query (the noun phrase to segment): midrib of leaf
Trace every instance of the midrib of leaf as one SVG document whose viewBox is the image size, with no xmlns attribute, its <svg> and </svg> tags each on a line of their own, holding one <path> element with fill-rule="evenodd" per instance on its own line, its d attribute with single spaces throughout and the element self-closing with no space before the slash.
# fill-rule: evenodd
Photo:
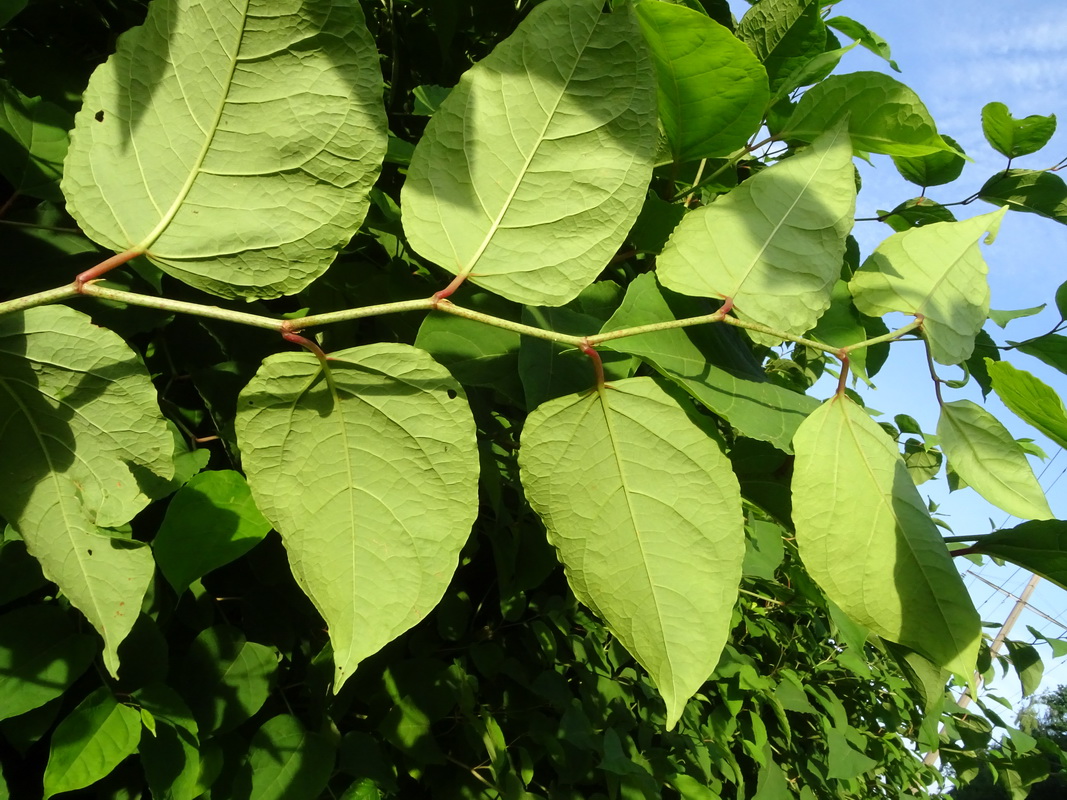
<svg viewBox="0 0 1067 800">
<path fill-rule="evenodd" d="M 59 505 L 61 514 L 65 523 L 63 532 L 70 543 L 70 549 L 76 556 L 82 575 L 87 577 L 87 571 L 84 566 L 85 558 L 81 548 L 77 546 L 74 539 L 69 532 L 75 527 L 68 512 L 67 503 L 62 502 L 63 494 L 63 486 L 44 440 L 44 435 L 35 424 L 32 416 L 21 401 L 20 397 L 9 385 L 9 381 L 0 379 L 0 385 L 11 396 L 37 441 L 44 459 L 48 466 L 48 474 L 55 486 L 56 495 L 60 500 Z M 96 595 L 93 582 L 86 579 L 86 585 L 92 602 L 94 613 L 99 617 L 101 626 L 104 627 L 102 607 Z"/>
<path fill-rule="evenodd" d="M 545 135 L 553 120 L 559 104 L 569 84 L 589 42 L 602 20 L 602 15 L 591 28 L 572 65 L 568 75 L 537 137 L 537 142 L 525 160 L 500 210 L 474 254 L 468 261 L 467 265 L 458 272 L 459 277 L 469 276 L 501 226 L 513 200 L 542 144 L 545 140 Z"/>
<path fill-rule="evenodd" d="M 163 233 L 177 214 L 200 174 L 203 163 L 207 156 L 226 106 L 235 71 L 239 58 L 240 48 L 248 18 L 248 5 L 251 0 L 244 0 L 241 13 L 241 22 L 236 33 L 236 43 L 228 72 L 219 95 L 220 99 L 215 110 L 215 115 L 209 130 L 205 132 L 204 142 L 195 162 L 182 186 L 168 210 L 163 215 L 159 223 L 134 249 L 140 252 L 146 252 Z M 177 80 L 177 67 L 174 74 Z M 183 97 L 187 97 L 183 89 Z"/>
<path fill-rule="evenodd" d="M 634 521 L 633 528 L 637 544 L 641 553 L 641 560 L 642 568 L 652 596 L 661 640 L 665 640 L 662 622 L 662 615 L 658 598 L 652 578 L 648 570 L 648 562 L 645 549 L 638 525 L 636 524 L 637 516 L 632 504 L 631 494 L 621 456 L 621 445 L 612 421 L 607 387 L 602 386 L 597 389 L 605 421 L 612 447 L 612 451 L 626 501 L 627 509 L 629 518 Z M 671 674 L 673 684 L 673 668 Z"/>
<path fill-rule="evenodd" d="M 926 567 L 919 558 L 911 542 L 911 538 L 904 533 L 904 529 L 900 519 L 893 508 L 891 497 L 892 493 L 887 495 L 878 490 L 881 504 L 887 508 L 896 526 L 902 533 L 902 537 L 915 565 L 919 568 L 928 587 L 931 583 L 926 573 Z M 876 489 L 878 488 L 878 481 L 862 448 L 853 423 L 849 415 L 845 412 L 844 417 L 849 435 L 856 450 L 861 456 L 869 478 Z M 938 608 L 942 611 L 942 616 L 948 618 L 941 600 L 936 592 L 929 592 L 933 597 Z M 840 402 L 846 402 L 843 398 Z M 951 637 L 956 640 L 955 636 Z"/>
<path fill-rule="evenodd" d="M 736 284 L 735 294 L 740 292 L 743 286 L 747 282 L 758 262 L 801 200 L 807 193 L 818 172 L 828 155 L 828 150 L 822 154 L 817 165 L 813 168 L 809 177 L 786 212 L 774 226 L 770 234 L 766 237 L 758 252 L 750 261 L 748 266 Z M 836 144 L 836 136 L 833 143 Z"/>
</svg>

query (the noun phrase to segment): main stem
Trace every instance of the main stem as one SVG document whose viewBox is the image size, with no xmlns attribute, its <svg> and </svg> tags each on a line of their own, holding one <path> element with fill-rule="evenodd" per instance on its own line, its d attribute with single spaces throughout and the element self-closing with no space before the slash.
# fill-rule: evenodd
<svg viewBox="0 0 1067 800">
<path fill-rule="evenodd" d="M 843 347 L 838 347 L 777 330 L 769 326 L 729 316 L 729 305 L 711 314 L 649 324 L 584 336 L 564 334 L 527 325 L 460 306 L 437 294 L 428 298 L 365 306 L 289 320 L 260 315 L 209 305 L 169 299 L 109 288 L 92 281 L 87 282 L 76 280 L 70 284 L 0 303 L 0 315 L 16 312 L 69 299 L 81 295 L 174 313 L 187 314 L 271 330 L 286 335 L 312 327 L 361 318 L 413 311 L 434 311 L 467 319 L 535 338 L 551 341 L 584 350 L 616 339 L 703 324 L 722 323 L 792 342 L 840 357 L 852 351 L 898 338 L 920 327 L 920 319 L 889 333 Z"/>
</svg>

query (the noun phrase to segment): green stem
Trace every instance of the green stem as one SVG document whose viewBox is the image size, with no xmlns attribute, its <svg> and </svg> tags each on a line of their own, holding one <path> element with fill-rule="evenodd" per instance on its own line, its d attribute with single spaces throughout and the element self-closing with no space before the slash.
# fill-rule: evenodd
<svg viewBox="0 0 1067 800">
<path fill-rule="evenodd" d="M 524 335 L 570 345 L 580 349 L 583 343 L 594 344 L 593 337 L 586 337 L 563 334 L 518 323 L 458 306 L 447 300 L 436 300 L 436 310 L 456 316 L 490 325 Z"/>
<path fill-rule="evenodd" d="M 82 287 L 81 294 L 93 297 L 171 312 L 182 313 L 257 327 L 282 332 L 284 321 L 258 315 L 211 306 L 145 295 L 113 289 L 90 283 Z M 71 287 L 71 293 L 76 295 L 76 291 Z M 0 306 L 0 314 L 4 310 Z"/>
<path fill-rule="evenodd" d="M 60 301 L 81 295 L 174 313 L 181 313 L 275 331 L 282 334 L 293 333 L 310 327 L 374 316 L 413 311 L 437 311 L 517 333 L 582 349 L 584 344 L 592 347 L 616 339 L 679 328 L 720 322 L 792 342 L 840 357 L 854 350 L 895 339 L 920 327 L 921 321 L 917 320 L 895 331 L 841 348 L 777 330 L 769 326 L 728 316 L 731 307 L 728 303 L 714 313 L 687 318 L 671 320 L 585 336 L 564 334 L 516 322 L 463 307 L 437 296 L 355 308 L 287 320 L 201 304 L 158 297 L 109 288 L 90 281 L 79 287 L 74 283 L 0 303 L 0 315 Z"/>
<path fill-rule="evenodd" d="M 54 303 L 78 295 L 75 285 L 71 284 L 53 289 L 13 299 L 0 304 L 0 315 L 25 310 L 37 306 Z"/>
<path fill-rule="evenodd" d="M 291 330 L 297 330 L 309 327 L 369 317 L 409 311 L 426 310 L 432 309 L 436 303 L 433 297 L 429 298 L 374 305 L 314 315 L 288 321 Z"/>
</svg>

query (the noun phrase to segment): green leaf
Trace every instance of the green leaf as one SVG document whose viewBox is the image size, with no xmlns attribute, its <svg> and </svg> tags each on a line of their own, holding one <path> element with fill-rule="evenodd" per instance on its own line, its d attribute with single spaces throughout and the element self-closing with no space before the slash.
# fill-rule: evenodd
<svg viewBox="0 0 1067 800">
<path fill-rule="evenodd" d="M 855 749 L 849 742 L 844 733 L 833 727 L 827 734 L 826 739 L 828 752 L 827 773 L 831 779 L 848 780 L 858 777 L 877 766 L 878 762 Z"/>
<path fill-rule="evenodd" d="M 1042 304 L 1036 307 L 1013 310 L 1000 310 L 990 309 L 988 318 L 1003 329 L 1013 320 L 1033 316 L 1039 313 L 1045 308 L 1047 304 Z"/>
<path fill-rule="evenodd" d="M 848 134 L 856 151 L 911 157 L 927 155 L 942 151 L 954 152 L 953 148 L 938 135 L 934 121 L 918 97 L 910 88 L 882 73 L 857 72 L 829 77 L 805 93 L 798 103 L 781 137 L 811 142 L 847 117 Z"/>
<path fill-rule="evenodd" d="M 245 479 L 239 473 L 229 470 L 199 472 L 170 501 L 164 519 L 152 544 L 157 563 L 176 593 L 181 594 L 193 582 L 209 572 L 234 560 L 248 551 L 268 533 L 271 526 L 256 507 Z"/>
<path fill-rule="evenodd" d="M 57 727 L 52 736 L 48 762 L 44 775 L 44 800 L 56 794 L 87 787 L 106 776 L 124 759 L 136 751 L 141 727 L 141 717 L 136 709 L 118 702 L 107 687 L 101 687 L 84 699 Z"/>
<path fill-rule="evenodd" d="M 769 77 L 771 90 L 776 92 L 785 80 L 812 59 L 822 54 L 826 47 L 827 31 L 820 15 L 820 4 L 814 0 L 762 0 L 747 11 L 736 29 L 737 36 L 750 47 L 763 64 Z"/>
<path fill-rule="evenodd" d="M 1007 639 L 1005 642 L 1011 659 L 1012 665 L 1020 680 L 1023 698 L 1028 697 L 1036 693 L 1040 687 L 1044 671 L 1044 667 L 1038 651 L 1031 645 Z"/>
<path fill-rule="evenodd" d="M 941 138 L 953 148 L 955 152 L 945 150 L 922 156 L 907 157 L 903 156 L 893 156 L 893 161 L 899 173 L 907 180 L 924 188 L 950 183 L 959 177 L 966 162 L 962 149 L 956 141 L 943 134 Z"/>
<path fill-rule="evenodd" d="M 104 665 L 114 677 L 118 668 L 117 648 L 133 626 L 155 567 L 149 549 L 133 541 L 115 539 L 102 529 L 123 526 L 150 501 L 140 486 L 156 476 L 166 479 L 173 475 L 173 439 L 156 403 L 156 393 L 140 359 L 116 334 L 92 324 L 87 316 L 63 306 L 48 306 L 0 316 L 0 411 L 7 423 L 0 434 L 0 450 L 21 455 L 0 462 L 0 514 L 17 528 L 48 579 L 53 581 L 105 639 Z"/>
<path fill-rule="evenodd" d="M 684 294 L 716 298 L 732 298 L 737 315 L 791 333 L 805 333 L 830 305 L 832 287 L 840 272 L 845 249 L 845 239 L 853 223 L 855 196 L 851 146 L 841 126 L 820 137 L 810 148 L 759 173 L 714 203 L 689 213 L 678 226 L 658 260 L 657 272 L 662 285 Z"/>
<path fill-rule="evenodd" d="M 317 797 L 323 792 L 333 770 L 335 758 L 335 747 L 321 734 L 306 731 L 297 718 L 286 713 L 267 720 L 252 737 L 248 762 L 252 773 L 252 785 L 249 800 L 300 800 Z"/>
<path fill-rule="evenodd" d="M 450 580 L 477 513 L 478 454 L 474 422 L 459 384 L 424 352 L 405 345 L 383 343 L 331 353 L 327 374 L 312 355 L 292 353 L 270 356 L 240 396 L 236 427 L 244 467 L 257 505 L 282 536 L 296 580 L 327 622 L 336 665 L 335 692 L 350 677 L 357 664 L 426 616 L 439 601 Z"/>
<path fill-rule="evenodd" d="M 68 147 L 68 131 L 74 121 L 67 112 L 54 104 L 38 97 L 30 98 L 23 95 L 6 81 L 0 81 L 0 135 L 0 152 L 0 172 L 17 192 L 44 199 L 60 202 L 64 198 L 59 189 L 59 181 L 63 173 L 63 163 Z"/>
<path fill-rule="evenodd" d="M 993 148 L 1010 159 L 1036 152 L 1046 145 L 1056 131 L 1056 118 L 1054 114 L 1047 116 L 1034 115 L 1018 120 L 1012 117 L 1007 106 L 999 102 L 990 102 L 982 109 L 982 127 L 987 140 Z"/>
<path fill-rule="evenodd" d="M 806 419 L 793 439 L 796 457 L 793 485 L 793 511 L 798 549 L 806 568 L 830 598 L 855 621 L 887 639 L 903 644 L 957 674 L 969 676 L 973 672 L 981 633 L 979 618 L 948 552 L 892 441 L 864 410 L 845 397 L 835 396 Z"/>
<path fill-rule="evenodd" d="M 818 405 L 814 399 L 769 382 L 757 362 L 746 367 L 744 360 L 730 358 L 739 346 L 732 330 L 723 330 L 716 326 L 702 325 L 681 329 L 666 329 L 610 340 L 602 347 L 635 355 L 648 363 L 658 372 L 679 385 L 710 410 L 722 417 L 746 436 L 770 442 L 781 451 L 790 452 L 793 433 L 806 415 Z M 708 312 L 697 300 L 663 290 L 650 273 L 633 280 L 619 309 L 603 327 L 603 332 L 663 322 Z"/>
<path fill-rule="evenodd" d="M 523 339 L 515 332 L 445 313 L 431 313 L 426 316 L 421 325 L 414 345 L 430 353 L 436 361 L 446 367 L 458 381 L 468 386 L 485 386 L 495 388 L 514 402 L 521 405 L 523 394 L 518 372 L 519 351 Z M 514 304 L 485 292 L 468 293 L 461 289 L 457 302 L 467 308 L 507 319 L 519 320 L 520 311 Z"/>
<path fill-rule="evenodd" d="M 1067 319 L 1067 280 L 1057 288 L 1055 296 L 1055 302 L 1058 310 L 1061 315 L 1061 320 Z"/>
<path fill-rule="evenodd" d="M 270 690 L 271 679 L 278 667 L 278 654 L 274 649 L 248 640 L 236 628 L 220 625 L 202 630 L 191 645 L 181 667 L 179 687 L 197 722 L 199 731 L 204 735 L 221 733 L 235 728 L 257 712 L 266 700 Z"/>
<path fill-rule="evenodd" d="M 923 331 L 929 343 L 934 359 L 943 364 L 957 364 L 970 357 L 977 335 L 988 316 L 989 304 L 988 269 L 978 247 L 977 239 L 988 232 L 984 242 L 992 243 L 1005 211 L 1001 210 L 958 222 L 931 224 L 890 235 L 865 261 L 849 283 L 856 306 L 862 313 L 877 317 L 894 311 L 923 316 Z"/>
<path fill-rule="evenodd" d="M 1059 175 L 1051 172 L 1030 170 L 1013 169 L 998 173 L 988 180 L 979 191 L 979 198 L 995 205 L 1006 206 L 1012 210 L 1034 213 L 1067 225 L 1067 185 Z"/>
<path fill-rule="evenodd" d="M 357 3 L 269 6 L 212 3 L 205 0 L 154 0 L 144 25 L 121 36 L 117 52 L 93 73 L 78 114 L 62 184 L 69 210 L 89 237 L 114 251 L 141 251 L 166 272 L 198 288 L 227 297 L 272 297 L 296 292 L 323 273 L 363 219 L 387 144 L 378 53 Z"/>
<path fill-rule="evenodd" d="M 656 65 L 660 121 L 663 125 L 675 163 L 679 163 L 729 154 L 741 147 L 759 128 L 769 97 L 767 74 L 750 49 L 727 29 L 707 16 L 684 7 L 661 2 L 645 0 L 636 5 L 638 20 Z"/>
<path fill-rule="evenodd" d="M 94 637 L 78 631 L 66 612 L 54 605 L 31 605 L 0 616 L 0 720 L 26 713 L 62 695 L 89 666 L 97 649 Z"/>
<path fill-rule="evenodd" d="M 1036 339 L 1013 345 L 1015 349 L 1038 359 L 1061 372 L 1067 373 L 1067 337 L 1060 334 L 1047 334 Z"/>
<path fill-rule="evenodd" d="M 655 76 L 632 7 L 626 5 L 604 15 L 600 0 L 550 0 L 536 6 L 515 32 L 463 76 L 431 119 L 413 157 L 402 195 L 404 229 L 414 250 L 447 270 L 508 299 L 534 305 L 562 305 L 593 281 L 622 242 L 641 209 L 651 173 L 656 141 Z"/>
<path fill-rule="evenodd" d="M 891 49 L 888 43 L 879 35 L 853 19 L 841 15 L 825 20 L 826 25 L 835 29 L 853 39 L 867 49 L 887 62 L 894 71 L 901 72 L 896 63 L 891 57 Z"/>
<path fill-rule="evenodd" d="M 5 25 L 22 11 L 26 6 L 29 0 L 4 0 L 0 9 L 0 26 Z"/>
<path fill-rule="evenodd" d="M 650 674 L 666 703 L 668 729 L 677 722 L 687 701 L 713 671 L 727 637 L 745 550 L 738 485 L 728 462 L 715 442 L 652 379 L 636 378 L 614 383 L 599 391 L 565 397 L 546 403 L 529 416 L 523 432 L 519 458 L 523 485 L 532 506 L 543 519 L 576 596 L 602 618 L 610 630 Z"/>
<path fill-rule="evenodd" d="M 154 732 L 143 730 L 138 750 L 153 800 L 192 800 L 203 792 L 198 785 L 200 770 L 200 749 L 197 725 L 190 710 L 175 691 L 161 684 L 155 684 L 138 692 L 135 696 L 143 714 L 148 712 L 155 720 Z"/>
<path fill-rule="evenodd" d="M 985 409 L 967 399 L 943 404 L 937 430 L 942 449 L 952 469 L 970 486 L 992 504 L 1012 515 L 1024 519 L 1047 519 L 1053 516 L 1044 494 L 1022 449 L 1003 425 Z"/>
<path fill-rule="evenodd" d="M 1062 447 L 1067 447 L 1067 413 L 1057 393 L 1040 380 L 1028 372 L 1017 369 L 1008 362 L 994 362 L 987 358 L 986 363 L 992 382 L 993 389 L 1007 408 Z"/>
<path fill-rule="evenodd" d="M 951 210 L 925 197 L 921 197 L 908 200 L 900 204 L 890 212 L 879 211 L 879 218 L 899 233 L 914 227 L 919 227 L 937 222 L 952 222 L 957 220 Z"/>
</svg>

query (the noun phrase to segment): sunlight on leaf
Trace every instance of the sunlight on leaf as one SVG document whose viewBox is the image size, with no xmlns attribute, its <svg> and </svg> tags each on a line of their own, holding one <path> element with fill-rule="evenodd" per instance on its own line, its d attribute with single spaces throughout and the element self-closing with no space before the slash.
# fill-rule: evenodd
<svg viewBox="0 0 1067 800">
<path fill-rule="evenodd" d="M 70 213 L 93 240 L 116 251 L 143 250 L 164 271 L 200 289 L 228 297 L 273 297 L 298 291 L 324 272 L 363 220 L 386 147 L 386 124 L 381 100 L 382 82 L 376 47 L 365 26 L 359 4 L 314 0 L 285 7 L 263 0 L 224 4 L 207 0 L 153 0 L 145 24 L 120 36 L 117 53 L 93 73 L 76 121 L 62 185 Z"/>
<path fill-rule="evenodd" d="M 672 398 L 648 378 L 635 378 L 610 384 L 603 391 L 563 397 L 544 404 L 531 414 L 523 432 L 520 454 L 522 481 L 530 503 L 542 518 L 577 597 L 599 615 L 632 655 L 648 670 L 667 705 L 667 726 L 673 727 L 690 697 L 713 671 L 727 636 L 745 551 L 739 488 L 728 461 L 715 442 Z"/>
<path fill-rule="evenodd" d="M 684 294 L 716 298 L 732 298 L 738 316 L 796 334 L 807 332 L 830 305 L 832 288 L 839 275 L 845 250 L 845 239 L 852 227 L 855 204 L 855 188 L 851 145 L 842 125 L 820 137 L 812 146 L 756 175 L 713 203 L 689 213 L 675 230 L 658 261 L 657 274 L 663 286 Z"/>
<path fill-rule="evenodd" d="M 414 154 L 402 195 L 404 229 L 414 250 L 443 268 L 511 300 L 536 305 L 563 305 L 592 282 L 618 248 L 641 209 L 651 173 L 657 131 L 654 71 L 631 6 L 625 5 L 606 15 L 599 0 L 550 0 L 535 7 L 517 31 L 465 74 L 432 118 Z"/>
<path fill-rule="evenodd" d="M 974 668 L 980 634 L 979 618 L 944 543 L 912 481 L 892 439 L 855 402 L 840 396 L 830 399 L 801 425 L 794 440 L 796 459 L 793 483 L 793 509 L 797 543 L 804 565 L 830 598 L 857 622 L 888 639 L 907 646 L 957 674 L 970 676 Z"/>
<path fill-rule="evenodd" d="M 144 487 L 155 477 L 169 479 L 173 474 L 174 440 L 157 406 L 156 393 L 141 361 L 119 336 L 90 322 L 86 315 L 63 306 L 46 306 L 0 317 L 0 410 L 9 422 L 0 433 L 2 451 L 21 455 L 4 460 L 0 472 L 0 513 L 21 532 L 29 552 L 40 562 L 43 571 L 104 637 L 106 666 L 113 676 L 118 670 L 117 648 L 133 626 L 155 568 L 150 550 L 139 542 L 118 538 L 105 529 L 123 525 L 150 502 Z"/>
<path fill-rule="evenodd" d="M 312 355 L 292 353 L 270 356 L 240 396 L 236 426 L 245 468 L 256 504 L 282 536 L 296 580 L 327 622 L 336 664 L 335 691 L 350 677 L 357 664 L 427 615 L 439 601 L 450 580 L 477 513 L 478 454 L 473 420 L 459 384 L 424 352 L 405 345 L 384 343 L 334 352 L 329 361 L 332 385 Z"/>
</svg>

